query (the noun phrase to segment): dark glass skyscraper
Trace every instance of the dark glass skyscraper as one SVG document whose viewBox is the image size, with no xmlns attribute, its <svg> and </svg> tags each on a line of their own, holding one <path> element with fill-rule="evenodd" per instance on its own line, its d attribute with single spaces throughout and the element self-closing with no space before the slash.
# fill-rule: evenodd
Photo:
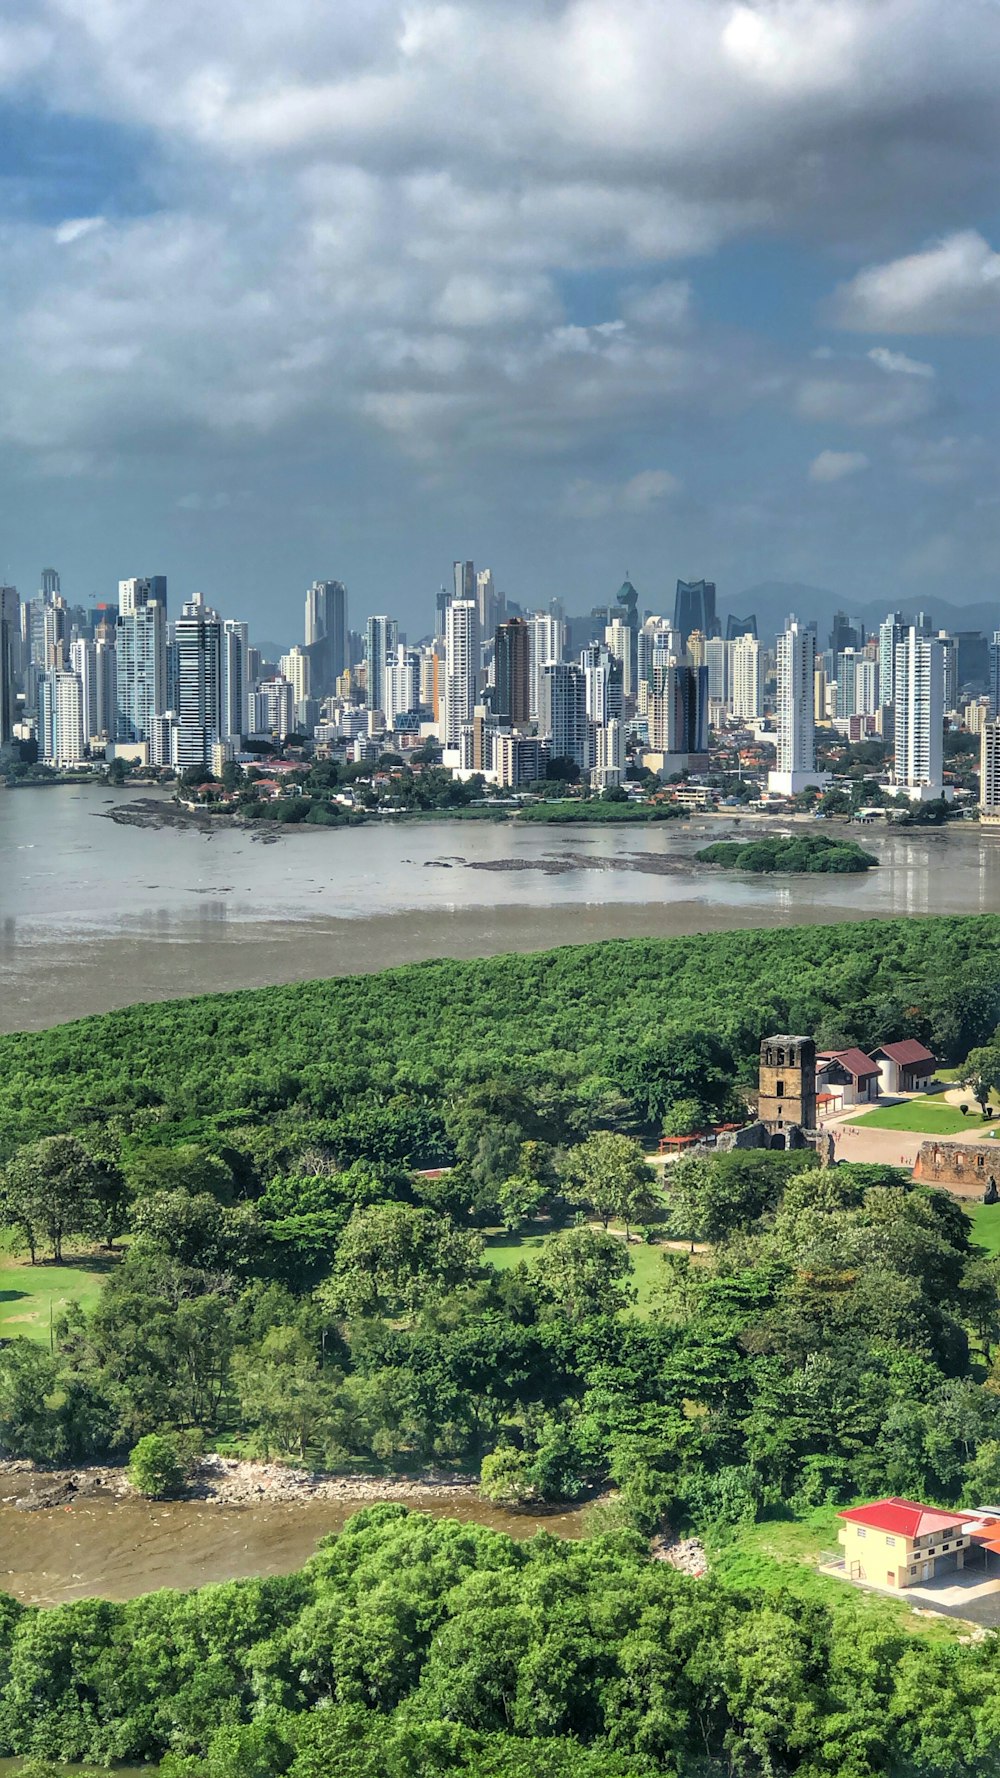
<svg viewBox="0 0 1000 1778">
<path fill-rule="evenodd" d="M 498 719 L 515 727 L 528 723 L 530 711 L 529 656 L 529 626 L 523 619 L 515 618 L 499 625 L 495 632 L 494 677 L 493 710 Z"/>
<path fill-rule="evenodd" d="M 727 619 L 726 636 L 726 641 L 734 641 L 744 636 L 749 636 L 757 640 L 758 634 L 756 615 L 752 613 L 742 618 L 730 614 Z"/>
<path fill-rule="evenodd" d="M 681 634 L 685 642 L 690 634 L 697 630 L 707 638 L 719 635 L 719 626 L 716 611 L 716 584 L 705 580 L 689 583 L 678 580 L 676 590 L 674 614 L 674 626 Z"/>
</svg>

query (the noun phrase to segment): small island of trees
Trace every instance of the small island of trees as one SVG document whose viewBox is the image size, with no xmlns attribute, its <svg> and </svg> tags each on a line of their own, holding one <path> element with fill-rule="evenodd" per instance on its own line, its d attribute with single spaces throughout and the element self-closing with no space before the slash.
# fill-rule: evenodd
<svg viewBox="0 0 1000 1778">
<path fill-rule="evenodd" d="M 833 838 L 823 833 L 803 833 L 786 837 L 774 836 L 745 841 L 740 840 L 716 842 L 698 851 L 694 857 L 701 863 L 757 874 L 780 873 L 798 874 L 831 873 L 845 874 L 865 872 L 878 865 L 878 859 L 852 841 Z"/>
</svg>

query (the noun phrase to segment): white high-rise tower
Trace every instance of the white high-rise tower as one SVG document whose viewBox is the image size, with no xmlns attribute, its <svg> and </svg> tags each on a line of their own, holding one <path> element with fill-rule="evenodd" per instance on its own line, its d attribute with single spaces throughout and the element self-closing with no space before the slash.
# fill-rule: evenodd
<svg viewBox="0 0 1000 1778">
<path fill-rule="evenodd" d="M 443 740 L 447 748 L 459 747 L 463 725 L 472 722 L 477 700 L 480 647 L 477 605 L 475 599 L 453 599 L 447 608 L 446 621 L 445 703 Z"/>
<path fill-rule="evenodd" d="M 777 748 L 776 769 L 769 774 L 769 789 L 776 794 L 792 796 L 812 786 L 821 786 L 826 776 L 816 771 L 815 757 L 814 679 L 816 647 L 815 633 L 792 618 L 777 644 Z"/>
<path fill-rule="evenodd" d="M 895 777 L 897 785 L 914 800 L 931 800 L 943 796 L 943 734 L 945 691 L 945 650 L 940 640 L 922 635 L 912 626 L 896 646 L 894 668 L 895 737 Z"/>
</svg>

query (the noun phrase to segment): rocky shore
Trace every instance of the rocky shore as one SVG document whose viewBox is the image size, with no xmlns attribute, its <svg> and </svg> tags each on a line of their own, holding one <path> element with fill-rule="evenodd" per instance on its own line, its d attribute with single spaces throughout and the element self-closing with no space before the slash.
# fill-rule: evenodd
<svg viewBox="0 0 1000 1778">
<path fill-rule="evenodd" d="M 245 1461 L 209 1454 L 195 1464 L 180 1499 L 233 1506 L 258 1505 L 264 1502 L 302 1502 L 322 1500 L 353 1502 L 406 1501 L 433 1495 L 444 1497 L 477 1496 L 476 1479 L 433 1470 L 414 1477 L 337 1476 L 289 1467 L 282 1463 Z M 97 1467 L 60 1471 L 41 1469 L 28 1462 L 0 1463 L 0 1502 L 30 1512 L 62 1508 L 90 1498 L 125 1501 L 139 1499 L 123 1467 Z"/>
</svg>

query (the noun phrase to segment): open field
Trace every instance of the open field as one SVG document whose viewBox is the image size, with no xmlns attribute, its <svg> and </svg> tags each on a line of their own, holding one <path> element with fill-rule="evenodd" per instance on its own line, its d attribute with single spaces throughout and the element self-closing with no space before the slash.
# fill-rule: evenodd
<svg viewBox="0 0 1000 1778">
<path fill-rule="evenodd" d="M 0 1337 L 9 1339 L 21 1335 L 45 1342 L 49 1339 L 50 1319 L 55 1319 L 71 1301 L 77 1300 L 89 1311 L 95 1306 L 105 1277 L 118 1258 L 99 1254 L 73 1255 L 63 1264 L 39 1264 L 32 1267 L 27 1257 L 0 1250 Z"/>
<path fill-rule="evenodd" d="M 893 1106 L 862 1113 L 851 1117 L 851 1123 L 863 1127 L 915 1132 L 935 1136 L 945 1137 L 958 1133 L 987 1127 L 987 1122 L 977 1113 L 970 1112 L 963 1116 L 960 1110 L 936 1097 L 929 1096 L 905 1101 Z"/>
<path fill-rule="evenodd" d="M 668 1249 L 662 1244 L 631 1242 L 628 1249 L 632 1263 L 635 1286 L 638 1292 L 637 1309 L 640 1314 L 648 1313 L 655 1299 L 655 1293 L 663 1274 L 662 1256 Z M 508 1269 L 523 1260 L 530 1260 L 551 1237 L 552 1231 L 546 1230 L 535 1234 L 499 1233 L 488 1235 L 485 1256 L 488 1261 L 499 1269 Z"/>
<path fill-rule="evenodd" d="M 861 1590 L 818 1571 L 818 1563 L 838 1552 L 836 1507 L 828 1506 L 812 1510 L 801 1517 L 780 1514 L 732 1529 L 711 1552 L 711 1569 L 726 1585 L 753 1587 L 769 1591 L 785 1590 L 839 1612 L 859 1613 L 866 1619 L 881 1614 L 901 1624 L 905 1630 L 936 1641 L 951 1642 L 968 1635 L 968 1626 L 961 1620 L 912 1609 L 900 1600 Z"/>
</svg>

